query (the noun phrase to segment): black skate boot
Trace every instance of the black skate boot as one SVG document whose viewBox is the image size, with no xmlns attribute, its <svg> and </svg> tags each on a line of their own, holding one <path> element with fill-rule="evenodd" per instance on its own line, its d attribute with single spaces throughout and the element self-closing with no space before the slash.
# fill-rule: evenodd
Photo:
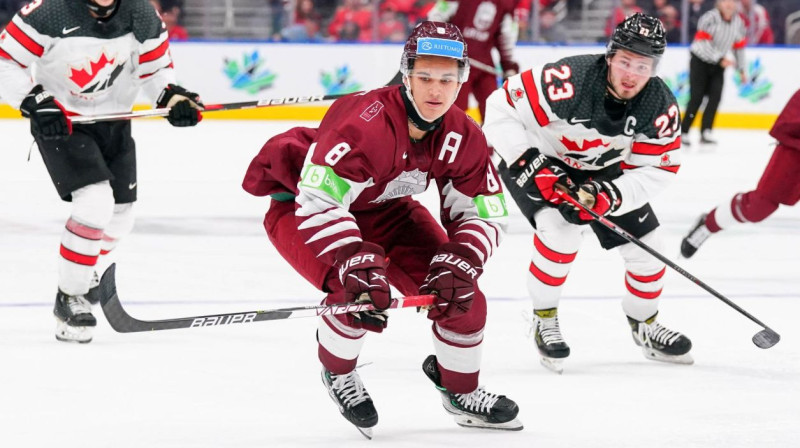
<svg viewBox="0 0 800 448">
<path fill-rule="evenodd" d="M 93 270 L 93 275 L 90 284 L 90 290 L 83 296 L 90 304 L 94 305 L 99 303 L 101 298 L 101 294 L 99 286 L 100 282 L 100 278 L 97 272 Z"/>
<path fill-rule="evenodd" d="M 429 355 L 423 363 L 423 371 L 435 385 L 442 395 L 443 406 L 448 413 L 454 415 L 456 423 L 460 426 L 504 430 L 523 430 L 523 424 L 516 419 L 519 409 L 515 402 L 502 395 L 498 395 L 487 392 L 484 388 L 480 387 L 470 394 L 458 394 L 447 391 L 441 384 L 441 376 L 438 368 L 436 355 Z"/>
<path fill-rule="evenodd" d="M 681 256 L 688 259 L 693 256 L 700 247 L 712 233 L 705 224 L 705 221 L 707 214 L 702 214 L 688 234 L 683 239 L 681 243 L 681 249 L 680 247 Z"/>
<path fill-rule="evenodd" d="M 96 320 L 91 311 L 91 306 L 86 299 L 82 295 L 70 296 L 64 293 L 59 290 L 55 301 L 54 314 L 57 320 L 56 339 L 60 341 L 71 342 L 86 343 L 91 342 L 92 338 L 91 327 L 96 326 Z"/>
<path fill-rule="evenodd" d="M 533 321 L 534 329 L 534 336 L 540 355 L 540 361 L 543 366 L 559 374 L 563 373 L 563 360 L 568 357 L 570 353 L 570 349 L 564 340 L 561 334 L 557 313 L 557 308 L 549 308 L 551 309 L 534 310 L 534 317 Z"/>
<path fill-rule="evenodd" d="M 717 141 L 712 135 L 711 131 L 710 129 L 706 129 L 701 132 L 701 138 L 700 140 L 701 144 L 711 146 L 716 146 L 718 142 Z"/>
<path fill-rule="evenodd" d="M 692 347 L 690 339 L 679 332 L 670 330 L 660 324 L 656 319 L 657 313 L 643 322 L 628 317 L 628 321 L 631 327 L 633 339 L 636 344 L 642 348 L 644 356 L 649 359 L 680 364 L 693 364 L 693 359 L 689 353 Z"/>
<path fill-rule="evenodd" d="M 324 384 L 333 400 L 338 406 L 341 414 L 359 430 L 368 439 L 372 438 L 372 427 L 378 423 L 378 415 L 373 403 L 356 370 L 350 372 L 346 374 L 336 375 L 323 368 L 321 376 Z"/>
</svg>

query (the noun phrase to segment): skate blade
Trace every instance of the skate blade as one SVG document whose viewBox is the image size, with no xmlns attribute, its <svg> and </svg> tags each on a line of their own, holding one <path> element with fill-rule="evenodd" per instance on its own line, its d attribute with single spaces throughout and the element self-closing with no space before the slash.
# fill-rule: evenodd
<svg viewBox="0 0 800 448">
<path fill-rule="evenodd" d="M 356 426 L 356 428 L 363 436 L 369 440 L 372 440 L 373 436 L 373 431 L 371 427 L 369 428 L 364 428 Z"/>
<path fill-rule="evenodd" d="M 58 341 L 67 342 L 72 342 L 84 344 L 88 343 L 92 341 L 92 333 L 90 327 L 76 326 L 70 326 L 56 317 L 57 325 L 55 336 Z"/>
<path fill-rule="evenodd" d="M 657 361 L 677 364 L 690 365 L 694 363 L 693 357 L 688 353 L 681 355 L 666 355 L 646 347 L 643 347 L 643 352 L 644 356 L 648 359 Z"/>
<path fill-rule="evenodd" d="M 510 431 L 519 431 L 523 429 L 523 424 L 516 418 L 508 422 L 502 423 L 490 423 L 473 416 L 463 415 L 455 415 L 454 418 L 457 424 L 462 427 L 486 429 Z"/>
<path fill-rule="evenodd" d="M 547 369 L 560 375 L 563 373 L 563 358 L 552 358 L 544 356 L 540 356 L 540 361 L 541 365 Z"/>
</svg>

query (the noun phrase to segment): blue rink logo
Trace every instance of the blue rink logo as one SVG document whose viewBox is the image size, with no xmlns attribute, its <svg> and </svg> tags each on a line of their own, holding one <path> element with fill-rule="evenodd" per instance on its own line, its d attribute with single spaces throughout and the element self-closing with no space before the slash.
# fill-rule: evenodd
<svg viewBox="0 0 800 448">
<path fill-rule="evenodd" d="M 330 72 L 320 71 L 320 82 L 324 89 L 326 95 L 332 95 L 352 93 L 361 90 L 362 84 L 352 78 L 352 72 L 348 65 L 343 65 Z"/>
<path fill-rule="evenodd" d="M 464 53 L 464 44 L 460 42 L 445 39 L 433 38 L 420 38 L 417 42 L 417 55 L 429 55 L 456 58 L 462 58 Z"/>
<path fill-rule="evenodd" d="M 764 71 L 764 67 L 761 62 L 761 58 L 757 58 L 748 64 L 746 79 L 742 82 L 737 71 L 732 72 L 733 81 L 736 86 L 738 96 L 752 103 L 756 103 L 768 97 L 772 89 L 773 85 L 772 81 L 767 78 L 763 75 Z"/>
<path fill-rule="evenodd" d="M 275 81 L 278 75 L 263 67 L 265 60 L 261 58 L 257 49 L 253 51 L 243 54 L 240 60 L 236 60 L 225 58 L 224 63 L 223 71 L 231 82 L 231 87 L 237 90 L 241 90 L 253 95 L 267 89 L 271 88 Z"/>
</svg>

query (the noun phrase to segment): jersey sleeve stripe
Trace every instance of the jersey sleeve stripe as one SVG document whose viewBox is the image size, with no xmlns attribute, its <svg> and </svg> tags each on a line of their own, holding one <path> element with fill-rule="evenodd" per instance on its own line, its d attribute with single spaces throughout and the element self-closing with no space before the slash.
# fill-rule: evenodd
<svg viewBox="0 0 800 448">
<path fill-rule="evenodd" d="M 12 61 L 17 64 L 21 67 L 23 68 L 27 68 L 27 67 L 15 59 L 10 55 L 6 52 L 0 48 L 0 57 Z"/>
<path fill-rule="evenodd" d="M 508 102 L 509 106 L 514 107 L 512 100 L 508 91 L 508 82 L 507 80 L 503 83 L 503 87 L 507 102 Z"/>
<path fill-rule="evenodd" d="M 165 40 L 164 42 L 154 49 L 143 54 L 139 55 L 139 64 L 142 64 L 156 60 L 164 55 L 167 51 L 169 47 L 169 42 Z"/>
<path fill-rule="evenodd" d="M 660 155 L 666 152 L 680 148 L 681 144 L 681 138 L 679 137 L 672 142 L 662 145 L 650 143 L 638 142 L 634 142 L 631 150 L 634 154 L 647 155 Z"/>
<path fill-rule="evenodd" d="M 680 165 L 676 165 L 674 166 L 658 166 L 657 168 L 674 173 L 677 173 L 680 168 Z"/>
<path fill-rule="evenodd" d="M 18 42 L 28 51 L 38 57 L 42 56 L 44 52 L 44 47 L 33 40 L 12 21 L 8 23 L 6 30 L 10 36 L 14 38 Z"/>
<path fill-rule="evenodd" d="M 532 71 L 528 70 L 521 74 L 521 79 L 534 115 L 539 125 L 543 127 L 549 124 L 549 120 L 546 113 L 542 108 L 539 102 L 539 97 L 533 76 Z"/>
<path fill-rule="evenodd" d="M 139 79 L 145 79 L 150 77 L 154 75 L 160 71 L 160 70 L 169 68 L 170 69 L 174 68 L 174 64 L 170 60 L 170 62 L 167 66 L 159 68 L 153 72 L 147 74 L 141 75 L 140 75 Z"/>
<path fill-rule="evenodd" d="M 735 43 L 734 42 L 733 49 L 736 50 L 741 49 L 745 47 L 747 43 L 747 39 L 745 38 Z"/>
</svg>

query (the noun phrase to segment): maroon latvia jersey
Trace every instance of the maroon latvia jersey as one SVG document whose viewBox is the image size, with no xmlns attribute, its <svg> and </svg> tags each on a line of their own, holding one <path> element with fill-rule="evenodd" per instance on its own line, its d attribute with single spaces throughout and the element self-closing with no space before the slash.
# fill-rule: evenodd
<svg viewBox="0 0 800 448">
<path fill-rule="evenodd" d="M 269 140 L 250 164 L 243 183 L 244 190 L 257 196 L 292 193 L 295 197 L 298 228 L 306 243 L 322 261 L 332 264 L 337 249 L 349 243 L 361 241 L 361 233 L 351 211 L 362 212 L 384 207 L 390 202 L 425 191 L 432 180 L 436 181 L 442 203 L 441 220 L 452 242 L 460 242 L 473 250 L 484 263 L 498 246 L 506 225 L 507 213 L 499 179 L 490 160 L 490 151 L 480 127 L 461 110 L 453 106 L 444 116 L 439 127 L 415 143 L 409 136 L 409 122 L 402 96 L 403 87 L 391 86 L 364 93 L 347 96 L 336 101 L 327 112 L 318 129 L 294 128 Z"/>
<path fill-rule="evenodd" d="M 500 55 L 500 62 L 504 71 L 515 65 L 513 58 L 513 47 L 516 41 L 513 19 L 513 12 L 518 0 L 473 0 L 443 1 L 439 0 L 427 16 L 429 20 L 454 23 L 461 31 L 465 40 L 469 57 L 473 67 L 493 73 L 495 65 L 492 56 L 492 49 L 496 47 Z"/>
</svg>

